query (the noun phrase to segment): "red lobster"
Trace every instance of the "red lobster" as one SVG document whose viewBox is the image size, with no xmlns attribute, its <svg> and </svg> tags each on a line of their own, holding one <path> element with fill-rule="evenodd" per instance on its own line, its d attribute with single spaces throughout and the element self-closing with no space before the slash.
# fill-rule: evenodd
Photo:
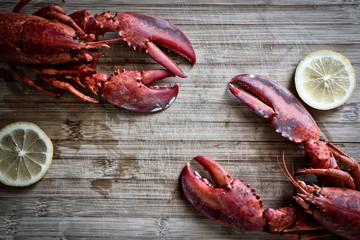
<svg viewBox="0 0 360 240">
<path fill-rule="evenodd" d="M 13 72 L 28 84 L 54 97 L 59 97 L 63 94 L 49 90 L 28 77 L 13 64 L 19 62 L 37 73 L 43 80 L 57 88 L 64 89 L 69 91 L 86 102 L 96 103 L 99 101 L 88 96 L 78 90 L 79 86 L 85 88 L 96 94 L 101 90 L 101 96 L 114 105 L 130 110 L 141 112 L 156 112 L 167 108 L 173 103 L 178 94 L 178 85 L 171 87 L 146 87 L 157 80 L 176 75 L 182 77 L 187 77 L 155 44 L 156 43 L 177 52 L 195 64 L 196 58 L 194 50 L 189 40 L 179 28 L 162 19 L 141 13 L 129 12 L 118 12 L 114 17 L 107 12 L 94 15 L 87 10 L 83 10 L 67 15 L 63 9 L 55 5 L 49 5 L 39 10 L 32 15 L 19 14 L 20 9 L 31 0 L 22 0 L 17 4 L 12 13 L 0 11 L 0 60 L 8 63 Z M 99 58 L 104 56 L 95 52 L 98 47 L 110 47 L 106 44 L 119 40 L 122 40 L 135 50 L 144 50 L 148 55 L 167 69 L 157 69 L 140 72 L 127 70 L 116 71 L 109 77 L 105 74 L 96 72 L 95 68 Z M 108 32 L 115 32 L 119 32 L 120 38 L 102 41 L 97 41 L 98 37 Z"/>
<path fill-rule="evenodd" d="M 193 158 L 209 172 L 216 187 L 211 186 L 208 181 L 192 170 L 188 164 L 183 170 L 181 176 L 181 183 L 185 196 L 194 207 L 206 216 L 216 221 L 241 230 L 252 231 L 257 231 L 261 230 L 274 233 L 280 233 L 289 238 L 310 239 L 327 235 L 327 232 L 320 228 L 325 228 L 331 232 L 349 239 L 360 239 L 360 192 L 354 188 L 360 189 L 360 168 L 358 162 L 331 143 L 320 139 L 319 129 L 311 116 L 298 100 L 284 87 L 266 77 L 252 74 L 243 74 L 233 78 L 229 85 L 230 91 L 239 99 L 259 115 L 270 120 L 270 125 L 285 138 L 298 143 L 303 142 L 306 150 L 310 157 L 313 169 L 306 169 L 295 172 L 299 174 L 317 174 L 321 183 L 332 187 L 309 186 L 302 182 L 295 180 L 288 174 L 289 178 L 295 187 L 300 191 L 295 198 L 297 202 L 321 224 L 315 223 L 297 208 L 286 207 L 275 210 L 270 208 L 262 211 L 262 200 L 253 188 L 236 179 L 232 179 L 226 170 L 211 159 L 201 156 Z M 350 173 L 340 170 L 336 160 L 350 167 Z M 305 234 L 295 232 L 315 230 Z M 237 88 L 242 86 L 244 90 Z M 251 94 L 245 91 L 246 88 Z"/>
<path fill-rule="evenodd" d="M 294 207 L 285 207 L 278 209 L 269 208 L 265 210 L 262 210 L 263 203 L 260 197 L 253 188 L 237 179 L 232 179 L 230 175 L 221 165 L 206 157 L 202 156 L 198 156 L 193 159 L 198 162 L 210 174 L 212 179 L 216 186 L 211 185 L 207 179 L 203 179 L 199 174 L 191 169 L 189 164 L 186 165 L 181 174 L 181 183 L 183 191 L 187 199 L 196 209 L 209 218 L 223 224 L 240 230 L 251 231 L 264 231 L 272 233 L 281 233 L 285 238 L 296 239 L 312 239 L 330 235 L 328 231 L 349 239 L 360 240 L 360 192 L 356 190 L 332 187 L 326 187 L 310 186 L 301 181 L 296 180 L 292 178 L 286 169 L 288 177 L 299 192 L 294 198 L 305 211 L 313 216 L 312 218 Z M 318 222 L 314 221 L 314 217 Z"/>
</svg>

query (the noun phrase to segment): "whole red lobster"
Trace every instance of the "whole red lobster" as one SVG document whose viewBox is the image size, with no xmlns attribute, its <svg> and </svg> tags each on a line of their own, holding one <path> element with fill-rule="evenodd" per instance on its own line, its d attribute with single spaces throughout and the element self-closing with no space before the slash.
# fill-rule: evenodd
<svg viewBox="0 0 360 240">
<path fill-rule="evenodd" d="M 83 100 L 96 104 L 98 100 L 88 96 L 78 90 L 79 86 L 85 88 L 97 95 L 100 90 L 102 98 L 115 105 L 130 110 L 142 112 L 156 112 L 167 108 L 173 103 L 178 94 L 178 85 L 171 87 L 164 86 L 160 87 L 146 87 L 152 82 L 173 76 L 187 77 L 173 61 L 166 56 L 155 44 L 156 43 L 174 51 L 185 57 L 195 64 L 196 58 L 194 50 L 189 40 L 179 28 L 162 19 L 141 13 L 129 12 L 118 12 L 114 17 L 107 12 L 97 15 L 85 10 L 78 11 L 67 15 L 63 9 L 55 5 L 49 5 L 39 10 L 32 15 L 19 14 L 20 9 L 31 0 L 22 0 L 17 4 L 12 13 L 0 11 L 0 60 L 7 62 L 14 73 L 28 84 L 54 97 L 58 97 L 63 94 L 49 90 L 28 77 L 13 64 L 19 63 L 38 73 L 41 79 L 58 88 L 67 90 Z M 98 47 L 110 47 L 106 44 L 122 40 L 135 50 L 144 50 L 148 55 L 167 69 L 157 69 L 140 72 L 127 70 L 116 71 L 110 76 L 96 72 L 95 68 L 99 58 L 104 56 L 95 52 Z M 108 32 L 115 32 L 119 32 L 120 38 L 102 41 L 97 41 L 98 37 Z"/>
<path fill-rule="evenodd" d="M 280 233 L 287 238 L 300 239 L 311 239 L 323 236 L 328 234 L 323 228 L 333 233 L 349 239 L 360 239 L 360 169 L 358 162 L 331 143 L 320 139 L 319 129 L 311 116 L 308 112 L 289 90 L 269 78 L 253 74 L 243 74 L 233 78 L 229 85 L 230 91 L 257 114 L 269 120 L 272 127 L 285 138 L 298 143 L 303 142 L 311 160 L 312 169 L 305 169 L 295 172 L 299 174 L 317 174 L 323 187 L 309 186 L 303 182 L 295 180 L 288 173 L 287 176 L 299 192 L 295 198 L 298 204 L 314 217 L 318 222 L 314 223 L 314 219 L 308 217 L 297 208 L 286 207 L 275 210 L 270 208 L 262 211 L 262 200 L 253 188 L 236 179 L 232 179 L 228 173 L 222 166 L 210 159 L 202 156 L 193 158 L 210 173 L 212 179 L 216 186 L 212 186 L 209 181 L 204 179 L 187 164 L 181 175 L 181 183 L 185 196 L 194 207 L 209 218 L 234 228 L 249 231 L 257 231 L 261 230 L 273 233 Z M 349 166 L 349 173 L 339 168 L 337 161 Z M 309 231 L 304 234 L 300 231 Z"/>
</svg>

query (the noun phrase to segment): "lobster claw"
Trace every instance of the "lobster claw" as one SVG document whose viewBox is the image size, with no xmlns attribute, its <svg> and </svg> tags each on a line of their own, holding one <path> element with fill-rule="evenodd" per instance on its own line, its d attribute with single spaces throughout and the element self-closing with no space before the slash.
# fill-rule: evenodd
<svg viewBox="0 0 360 240">
<path fill-rule="evenodd" d="M 141 13 L 131 12 L 118 12 L 114 18 L 114 20 L 118 22 L 119 34 L 127 44 L 135 49 L 145 50 L 147 54 L 157 62 L 176 75 L 185 78 L 186 76 L 179 67 L 156 46 L 155 43 L 177 52 L 188 59 L 194 65 L 196 62 L 196 57 L 195 52 L 190 42 L 184 33 L 179 28 L 163 19 L 153 16 Z"/>
<path fill-rule="evenodd" d="M 169 107 L 176 99 L 179 90 L 177 85 L 170 87 L 163 86 L 161 87 L 156 86 L 152 87 L 145 86 L 155 81 L 168 77 L 172 77 L 175 75 L 167 70 L 159 69 L 155 69 L 153 70 L 147 70 L 142 72 L 127 70 L 116 71 L 110 76 L 109 80 L 104 83 L 101 88 L 102 96 L 104 98 L 109 102 L 116 106 L 130 110 L 140 112 L 155 112 L 163 110 Z"/>
<path fill-rule="evenodd" d="M 264 118 L 270 120 L 270 125 L 279 133 L 284 137 L 290 140 L 298 143 L 313 140 L 319 140 L 320 136 L 319 130 L 314 120 L 310 114 L 291 92 L 276 82 L 263 76 L 252 74 L 241 74 L 233 78 L 229 84 L 229 88 L 233 95 L 254 111 L 255 113 Z M 240 89 L 237 86 L 243 87 L 252 94 Z"/>
<path fill-rule="evenodd" d="M 156 46 L 155 43 L 172 50 L 186 58 L 194 65 L 196 62 L 196 57 L 195 52 L 189 40 L 183 32 L 179 28 L 165 20 L 157 17 L 141 13 L 133 12 L 119 12 L 113 17 L 107 12 L 97 15 L 98 14 L 92 15 L 92 13 L 86 10 L 82 10 L 69 15 L 82 29 L 85 29 L 89 36 L 91 35 L 97 37 L 106 33 L 118 31 L 122 40 L 135 50 L 145 50 L 146 53 L 157 62 L 176 75 L 184 78 L 186 76 L 179 67 Z"/>
<path fill-rule="evenodd" d="M 201 178 L 199 174 L 191 169 L 189 163 L 184 168 L 181 174 L 181 183 L 184 194 L 190 203 L 200 212 L 209 218 L 215 221 L 240 230 L 254 231 L 258 231 L 263 229 L 266 223 L 263 217 L 262 205 L 263 205 L 261 198 L 254 189 L 237 179 L 232 179 L 228 172 L 219 164 L 209 158 L 202 156 L 198 156 L 193 159 L 200 164 L 210 175 L 216 186 L 214 187 L 205 179 Z"/>
</svg>

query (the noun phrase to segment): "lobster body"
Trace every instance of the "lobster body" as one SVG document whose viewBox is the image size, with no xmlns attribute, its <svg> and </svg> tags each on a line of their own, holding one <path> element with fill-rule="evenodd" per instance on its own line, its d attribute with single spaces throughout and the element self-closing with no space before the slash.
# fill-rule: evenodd
<svg viewBox="0 0 360 240">
<path fill-rule="evenodd" d="M 147 14 L 130 12 L 118 12 L 114 17 L 107 12 L 100 14 L 93 14 L 87 10 L 83 10 L 67 15 L 63 9 L 55 5 L 49 5 L 39 10 L 32 15 L 27 15 L 17 12 L 31 0 L 21 0 L 14 9 L 14 13 L 0 12 L 0 49 L 2 53 L 0 60 L 8 63 L 14 73 L 28 84 L 54 97 L 60 97 L 62 93 L 54 92 L 36 83 L 17 68 L 14 64 L 22 64 L 39 74 L 40 78 L 57 88 L 67 90 L 83 100 L 92 103 L 97 103 L 97 100 L 80 92 L 78 88 L 86 88 L 96 95 L 101 91 L 101 96 L 116 106 L 139 112 L 154 112 L 163 110 L 171 106 L 178 94 L 178 85 L 171 87 L 147 87 L 147 85 L 163 78 L 177 76 L 186 77 L 179 67 L 159 49 L 155 42 L 182 55 L 195 64 L 196 58 L 194 50 L 190 42 L 182 31 L 174 25 L 162 19 Z M 96 53 L 99 47 L 109 47 L 108 43 L 123 40 L 123 41 L 136 50 L 143 50 L 152 58 L 166 68 L 166 70 L 160 69 L 147 70 L 141 73 L 136 71 L 115 71 L 111 76 L 95 71 L 98 60 L 104 55 Z M 119 32 L 120 38 L 102 41 L 98 41 L 98 37 L 108 32 L 115 32 Z"/>
<path fill-rule="evenodd" d="M 38 16 L 30 15 L 25 15 L 17 13 L 10 13 L 0 12 L 0 29 L 1 33 L 0 38 L 0 47 L 3 53 L 0 57 L 1 61 L 26 64 L 47 65 L 51 65 L 62 64 L 74 60 L 74 53 L 70 50 L 77 49 L 87 49 L 91 48 L 96 49 L 99 44 L 90 43 L 86 44 L 76 40 L 77 36 L 74 29 L 62 23 L 52 21 Z"/>
</svg>

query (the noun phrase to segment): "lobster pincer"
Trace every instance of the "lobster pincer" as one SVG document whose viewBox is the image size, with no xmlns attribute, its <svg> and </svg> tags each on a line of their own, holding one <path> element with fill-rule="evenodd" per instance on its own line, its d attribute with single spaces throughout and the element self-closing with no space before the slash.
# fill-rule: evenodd
<svg viewBox="0 0 360 240">
<path fill-rule="evenodd" d="M 176 75 L 185 78 L 186 76 L 180 68 L 166 55 L 158 48 L 156 44 L 160 45 L 166 48 L 178 53 L 188 59 L 194 65 L 196 62 L 196 56 L 193 48 L 190 42 L 184 33 L 176 26 L 160 18 L 142 13 L 132 12 L 119 12 L 112 16 L 107 11 L 99 15 L 94 15 L 90 12 L 86 10 L 82 10 L 69 15 L 74 21 L 78 25 L 88 34 L 91 34 L 97 37 L 103 35 L 108 32 L 118 32 L 122 41 L 123 41 L 135 50 L 144 51 L 157 62 Z"/>
<path fill-rule="evenodd" d="M 111 75 L 109 80 L 104 83 L 101 89 L 102 93 L 102 97 L 112 104 L 116 106 L 135 111 L 146 112 L 156 112 L 167 108 L 174 102 L 179 90 L 177 85 L 170 87 L 161 86 L 163 87 L 147 87 L 147 85 L 155 81 L 168 77 L 175 76 L 167 70 L 157 69 L 152 70 L 146 70 L 142 72 L 126 70 L 116 71 Z"/>
<path fill-rule="evenodd" d="M 308 169 L 302 173 L 316 174 L 323 183 L 333 186 L 345 186 L 360 189 L 360 167 L 358 162 L 333 144 L 320 138 L 320 133 L 319 129 L 311 115 L 293 94 L 287 89 L 276 82 L 266 77 L 254 74 L 241 74 L 233 78 L 229 84 L 229 88 L 232 94 L 260 116 L 268 120 L 277 133 L 281 134 L 284 138 L 297 143 L 303 143 L 305 151 L 309 154 L 311 166 L 315 169 Z M 349 167 L 352 177 L 348 172 L 340 170 L 337 161 L 341 162 Z"/>
<path fill-rule="evenodd" d="M 202 156 L 198 156 L 193 159 L 200 164 L 210 175 L 216 186 L 214 187 L 210 185 L 208 180 L 203 178 L 196 172 L 191 169 L 189 163 L 186 165 L 181 174 L 181 183 L 184 194 L 191 204 L 200 212 L 211 219 L 237 229 L 251 231 L 259 231 L 263 229 L 265 225 L 265 220 L 263 216 L 262 206 L 263 204 L 261 199 L 254 189 L 237 179 L 232 179 L 228 172 L 221 165 L 206 157 Z"/>
<path fill-rule="evenodd" d="M 173 103 L 178 94 L 178 86 L 147 87 L 153 82 L 164 78 L 173 76 L 186 77 L 182 70 L 158 48 L 156 44 L 172 50 L 183 56 L 195 65 L 196 59 L 195 52 L 190 42 L 183 32 L 176 26 L 162 19 L 147 14 L 131 12 L 119 12 L 112 16 L 108 11 L 101 14 L 93 14 L 86 10 L 77 11 L 69 15 L 61 8 L 55 5 L 49 5 L 39 10 L 32 15 L 27 15 L 18 13 L 30 0 L 21 0 L 14 9 L 13 13 L 0 12 L 0 48 L 1 52 L 0 61 L 6 61 L 14 73 L 28 84 L 54 97 L 58 97 L 62 94 L 49 89 L 27 77 L 15 64 L 21 64 L 38 73 L 39 77 L 52 86 L 69 91 L 86 102 L 97 103 L 97 100 L 83 93 L 79 88 L 86 88 L 95 95 L 99 94 L 111 103 L 119 107 L 134 111 L 145 112 L 156 112 L 167 108 Z M 141 73 L 129 70 L 117 71 L 109 75 L 95 71 L 98 60 L 105 55 L 97 53 L 99 47 L 109 47 L 109 44 L 120 40 L 127 44 L 135 50 L 141 50 L 167 69 L 147 70 Z M 119 32 L 120 38 L 98 41 L 98 38 L 108 32 Z"/>
</svg>

